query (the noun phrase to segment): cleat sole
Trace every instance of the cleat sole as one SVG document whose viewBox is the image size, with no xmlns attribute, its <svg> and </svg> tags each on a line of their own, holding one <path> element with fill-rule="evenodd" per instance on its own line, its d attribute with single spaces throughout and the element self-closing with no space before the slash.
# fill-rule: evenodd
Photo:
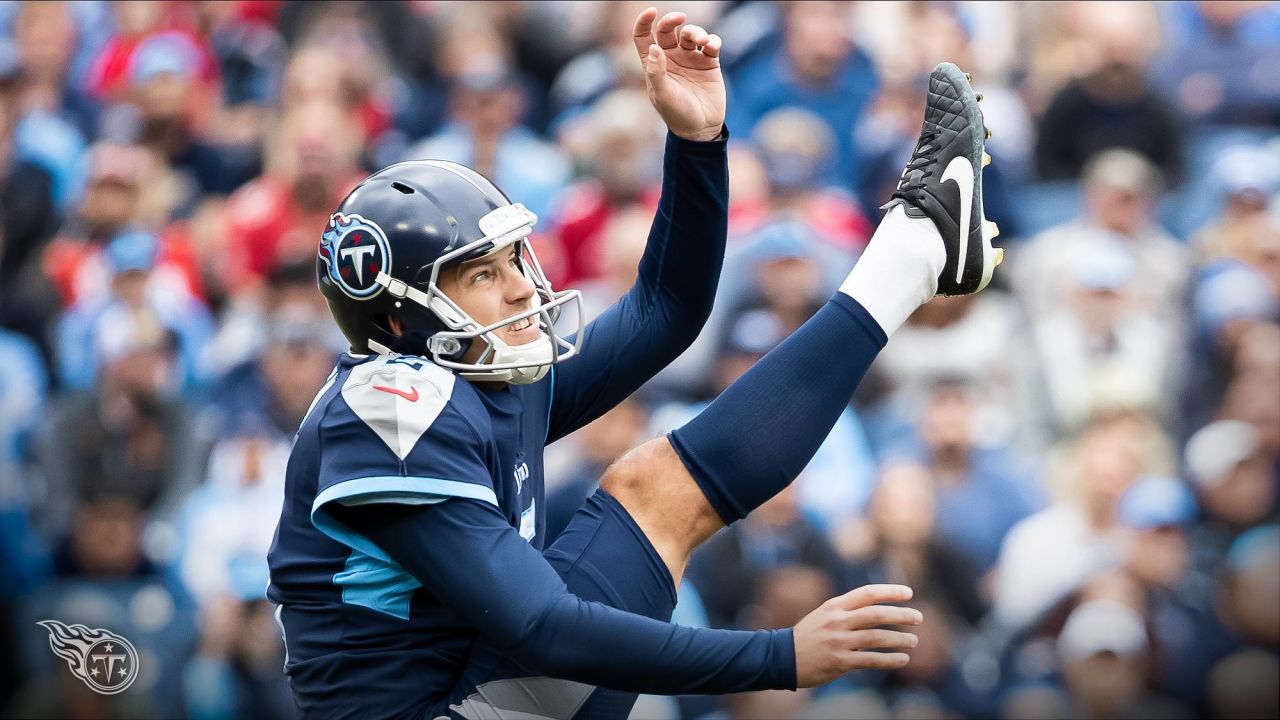
<svg viewBox="0 0 1280 720">
<path fill-rule="evenodd" d="M 974 292 L 980 291 L 988 285 L 991 279 L 995 268 L 1003 262 L 1004 256 L 1004 249 L 995 247 L 990 242 L 999 235 L 999 228 L 994 222 L 984 218 L 981 222 L 981 229 L 983 260 L 983 275 L 977 288 Z"/>
<path fill-rule="evenodd" d="M 986 167 L 990 165 L 992 161 L 991 157 L 984 149 L 982 156 L 982 167 Z"/>
</svg>

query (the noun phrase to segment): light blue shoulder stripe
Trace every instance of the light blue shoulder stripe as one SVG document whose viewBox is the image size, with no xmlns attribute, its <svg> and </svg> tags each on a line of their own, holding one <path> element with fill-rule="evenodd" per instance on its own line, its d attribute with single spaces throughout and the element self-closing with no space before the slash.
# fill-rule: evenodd
<svg viewBox="0 0 1280 720">
<path fill-rule="evenodd" d="M 392 476 L 374 476 L 349 480 L 330 486 L 316 496 L 311 511 L 312 523 L 331 538 L 383 561 L 390 561 L 389 557 L 374 544 L 335 520 L 322 508 L 328 503 L 337 501 L 346 504 L 363 504 L 371 502 L 392 502 L 404 504 L 427 504 L 443 501 L 451 497 L 475 499 L 497 506 L 496 496 L 492 488 L 476 484 L 435 478 Z"/>
<path fill-rule="evenodd" d="M 344 568 L 333 576 L 333 583 L 342 588 L 342 602 L 366 607 L 402 619 L 408 620 L 413 593 L 422 584 L 374 543 L 337 521 L 324 507 L 333 501 L 351 505 L 379 502 L 391 502 L 405 504 L 432 504 L 456 497 L 475 499 L 497 505 L 496 497 L 492 488 L 463 482 L 432 478 L 392 476 L 375 476 L 354 479 L 335 484 L 318 495 L 313 503 L 311 518 L 314 525 L 326 535 L 352 549 Z"/>
</svg>

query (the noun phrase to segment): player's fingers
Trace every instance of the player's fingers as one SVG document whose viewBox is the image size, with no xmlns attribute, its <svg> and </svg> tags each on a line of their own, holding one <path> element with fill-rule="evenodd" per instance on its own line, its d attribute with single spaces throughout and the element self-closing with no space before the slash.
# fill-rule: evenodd
<svg viewBox="0 0 1280 720">
<path fill-rule="evenodd" d="M 906 666 L 910 660 L 910 656 L 905 653 L 886 653 L 867 651 L 852 652 L 844 659 L 845 671 L 871 669 L 888 670 L 899 669 Z"/>
<path fill-rule="evenodd" d="M 710 34 L 702 49 L 703 54 L 712 58 L 718 58 L 722 45 L 722 39 L 717 34 Z"/>
<path fill-rule="evenodd" d="M 920 625 L 923 621 L 923 616 L 921 612 L 913 608 L 887 605 L 873 605 L 849 611 L 846 617 L 848 627 L 856 629 L 869 628 L 881 625 Z"/>
<path fill-rule="evenodd" d="M 658 12 L 655 7 L 648 7 L 638 15 L 633 26 L 633 42 L 642 61 L 646 58 L 649 46 L 655 42 L 653 35 L 653 26 Z"/>
<path fill-rule="evenodd" d="M 849 635 L 850 647 L 860 650 L 873 649 L 907 649 L 915 647 L 918 643 L 918 637 L 912 633 L 881 629 L 858 630 Z"/>
<path fill-rule="evenodd" d="M 687 18 L 684 12 L 670 12 L 660 18 L 656 26 L 656 41 L 659 47 L 666 49 L 672 49 L 678 46 L 677 29 Z"/>
<path fill-rule="evenodd" d="M 685 25 L 680 29 L 679 36 L 679 44 L 682 49 L 689 50 L 695 50 L 707 40 L 707 32 L 702 28 L 695 25 Z"/>
<path fill-rule="evenodd" d="M 908 586 L 892 584 L 873 584 L 856 588 L 835 599 L 837 606 L 849 610 L 874 604 L 885 603 L 904 602 L 912 598 L 912 590 Z"/>
</svg>

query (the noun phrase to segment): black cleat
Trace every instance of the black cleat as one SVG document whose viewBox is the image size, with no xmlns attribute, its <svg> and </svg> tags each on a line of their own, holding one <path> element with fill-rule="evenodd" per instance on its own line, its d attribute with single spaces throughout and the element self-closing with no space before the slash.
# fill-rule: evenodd
<svg viewBox="0 0 1280 720">
<path fill-rule="evenodd" d="M 978 292 L 990 282 L 994 268 L 1003 260 L 1003 249 L 992 247 L 991 240 L 999 234 L 995 224 L 983 217 L 982 170 L 991 160 L 983 148 L 990 134 L 984 125 L 978 97 L 970 86 L 967 74 L 951 63 L 941 63 L 930 73 L 928 98 L 923 129 L 914 152 L 885 210 L 901 203 L 907 216 L 931 219 L 940 233 L 946 249 L 946 263 L 938 281 L 938 295 L 960 295 Z"/>
</svg>

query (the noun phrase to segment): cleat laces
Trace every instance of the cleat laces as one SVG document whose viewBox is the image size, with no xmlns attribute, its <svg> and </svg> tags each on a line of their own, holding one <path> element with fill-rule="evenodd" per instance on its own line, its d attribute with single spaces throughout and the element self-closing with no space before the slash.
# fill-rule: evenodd
<svg viewBox="0 0 1280 720">
<path fill-rule="evenodd" d="M 893 197 L 904 197 L 911 193 L 923 190 L 925 186 L 925 179 L 932 175 L 933 169 L 924 169 L 934 163 L 936 154 L 940 148 L 933 143 L 941 134 L 936 130 L 926 129 L 921 134 L 911 158 L 905 167 L 901 181 Z"/>
</svg>

